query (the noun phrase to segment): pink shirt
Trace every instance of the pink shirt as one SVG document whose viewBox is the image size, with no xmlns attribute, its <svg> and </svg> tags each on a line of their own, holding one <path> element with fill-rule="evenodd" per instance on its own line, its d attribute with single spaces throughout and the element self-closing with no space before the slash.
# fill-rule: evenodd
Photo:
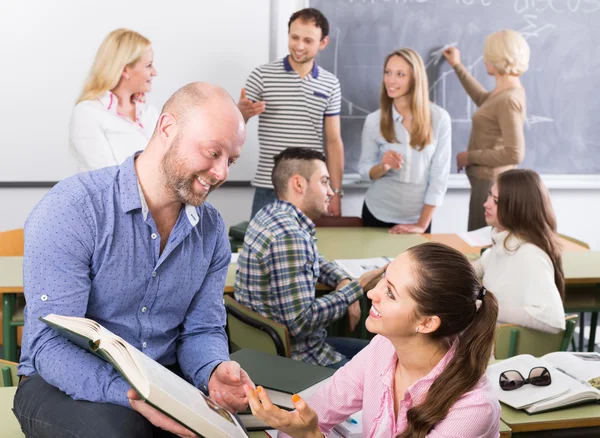
<svg viewBox="0 0 600 438">
<path fill-rule="evenodd" d="M 406 417 L 407 411 L 424 400 L 431 385 L 446 367 L 454 355 L 456 342 L 430 373 L 407 388 L 404 398 L 399 404 L 399 411 L 396 417 L 394 410 L 394 374 L 397 361 L 396 352 L 391 342 L 383 336 L 376 336 L 367 346 L 346 365 L 334 374 L 329 384 L 318 391 L 307 403 L 318 413 L 320 430 L 326 434 L 336 425 L 344 421 L 352 414 L 362 409 L 363 437 L 384 438 L 397 436 L 405 430 L 407 422 Z M 497 438 L 499 434 L 500 408 L 499 402 L 493 394 L 491 384 L 484 374 L 474 389 L 473 389 L 458 400 L 450 409 L 445 419 L 436 425 L 427 436 L 433 438 L 451 437 L 470 438 Z"/>
</svg>

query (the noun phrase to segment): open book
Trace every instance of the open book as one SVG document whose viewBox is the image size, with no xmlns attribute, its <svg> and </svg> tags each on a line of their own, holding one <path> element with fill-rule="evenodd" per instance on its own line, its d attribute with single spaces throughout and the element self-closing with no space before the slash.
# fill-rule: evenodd
<svg viewBox="0 0 600 438">
<path fill-rule="evenodd" d="M 334 260 L 334 262 L 352 278 L 357 279 L 366 272 L 383 267 L 392 261 L 389 257 L 379 257 L 378 258 L 360 259 L 348 259 Z"/>
<path fill-rule="evenodd" d="M 159 410 L 198 435 L 209 438 L 248 437 L 235 417 L 222 407 L 204 395 L 201 391 L 138 350 L 119 337 L 92 320 L 85 318 L 72 317 L 50 314 L 41 320 L 73 342 L 109 362 L 124 378 L 145 402 Z"/>
<path fill-rule="evenodd" d="M 600 400 L 600 353 L 583 353 L 555 352 L 544 355 L 540 358 L 536 358 L 530 355 L 519 355 L 489 366 L 486 373 L 492 382 L 494 392 L 500 401 L 516 409 L 522 409 L 531 414 L 555 409 L 581 403 Z M 546 367 L 551 375 L 552 383 L 545 387 L 538 387 L 528 384 L 518 389 L 510 391 L 503 391 L 499 385 L 499 375 L 503 372 L 509 370 L 518 370 L 526 379 L 531 369 L 538 366 Z"/>
</svg>

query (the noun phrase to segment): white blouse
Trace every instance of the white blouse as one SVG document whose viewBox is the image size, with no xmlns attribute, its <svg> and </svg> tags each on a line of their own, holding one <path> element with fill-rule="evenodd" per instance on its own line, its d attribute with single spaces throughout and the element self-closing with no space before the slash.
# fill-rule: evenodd
<svg viewBox="0 0 600 438">
<path fill-rule="evenodd" d="M 403 155 L 403 166 L 399 169 L 391 169 L 371 184 L 365 196 L 365 203 L 374 217 L 381 221 L 399 224 L 413 224 L 418 222 L 424 205 L 440 206 L 446 193 L 451 164 L 451 120 L 447 111 L 431 103 L 432 141 L 419 152 L 410 146 L 410 134 L 402 124 L 403 118 L 392 105 L 392 113 L 396 136 L 400 143 L 388 143 L 380 132 L 381 111 L 377 110 L 367 116 L 362 133 L 362 149 L 359 164 L 359 171 L 363 179 L 369 180 L 371 167 L 380 163 L 386 151 L 393 150 Z"/>
<path fill-rule="evenodd" d="M 505 241 L 508 235 L 508 231 L 497 232 L 493 230 L 492 234 L 493 246 L 482 254 L 481 258 L 473 263 L 478 275 L 482 280 L 484 287 L 495 294 L 499 304 L 499 310 L 498 321 L 518 325 L 552 333 L 556 333 L 565 329 L 565 316 L 562 301 L 554 277 L 554 268 L 551 260 L 547 253 L 535 245 L 523 241 L 513 235 L 508 239 L 505 249 Z"/>
<path fill-rule="evenodd" d="M 107 92 L 96 100 L 89 100 L 78 103 L 73 110 L 70 123 L 70 151 L 76 160 L 79 172 L 94 170 L 104 167 L 122 164 L 126 158 L 145 148 L 155 128 L 158 118 L 158 111 L 153 107 L 145 103 L 136 103 L 136 122 L 118 113 L 118 104 L 117 97 L 111 92 Z"/>
</svg>

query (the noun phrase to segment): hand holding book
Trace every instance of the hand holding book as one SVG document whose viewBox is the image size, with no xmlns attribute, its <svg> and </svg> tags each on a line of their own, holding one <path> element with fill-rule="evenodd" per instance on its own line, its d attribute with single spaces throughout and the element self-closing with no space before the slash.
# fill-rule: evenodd
<svg viewBox="0 0 600 438">
<path fill-rule="evenodd" d="M 132 409 L 138 412 L 148 420 L 154 426 L 183 438 L 194 438 L 198 436 L 190 431 L 179 423 L 143 401 L 134 389 L 129 389 L 127 396 Z"/>
<path fill-rule="evenodd" d="M 131 407 L 140 413 L 156 426 L 183 437 L 191 437 L 201 434 L 208 438 L 242 438 L 247 436 L 237 419 L 225 408 L 206 396 L 197 388 L 184 379 L 163 366 L 121 338 L 91 319 L 50 314 L 40 319 L 77 345 L 102 358 L 111 364 L 123 377 L 132 389 L 127 394 Z M 208 383 L 208 389 L 218 394 L 220 400 L 228 404 L 227 408 L 232 410 L 246 405 L 243 385 L 253 385 L 248 375 L 242 372 L 238 363 L 224 361 L 216 367 Z"/>
</svg>

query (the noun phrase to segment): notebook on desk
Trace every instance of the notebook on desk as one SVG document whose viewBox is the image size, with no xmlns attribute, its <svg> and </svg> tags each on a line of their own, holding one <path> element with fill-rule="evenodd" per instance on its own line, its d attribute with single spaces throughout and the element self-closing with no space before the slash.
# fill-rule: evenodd
<svg viewBox="0 0 600 438">
<path fill-rule="evenodd" d="M 538 358 L 528 355 L 519 355 L 489 366 L 486 373 L 492 382 L 494 392 L 500 401 L 516 409 L 521 409 L 530 414 L 547 411 L 586 402 L 600 401 L 600 353 L 582 353 L 554 352 Z M 499 385 L 499 377 L 502 372 L 509 370 L 518 370 L 526 379 L 532 367 L 545 367 L 550 371 L 552 382 L 548 387 L 538 387 L 528 384 L 520 388 L 510 391 L 503 391 Z"/>
<path fill-rule="evenodd" d="M 378 258 L 356 259 L 339 259 L 334 261 L 344 272 L 354 279 L 358 279 L 363 274 L 369 271 L 380 268 L 390 263 L 392 259 L 385 257 L 376 257 Z"/>
</svg>

